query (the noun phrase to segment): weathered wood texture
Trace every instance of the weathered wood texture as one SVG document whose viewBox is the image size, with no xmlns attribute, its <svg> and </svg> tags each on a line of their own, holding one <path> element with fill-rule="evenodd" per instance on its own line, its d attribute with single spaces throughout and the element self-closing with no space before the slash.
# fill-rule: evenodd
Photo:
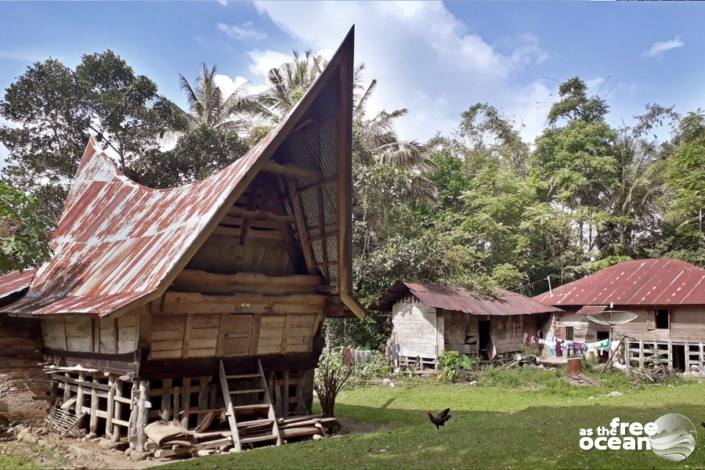
<svg viewBox="0 0 705 470">
<path fill-rule="evenodd" d="M 32 421 L 40 420 L 44 418 L 47 408 L 47 401 L 48 381 L 44 378 L 40 364 L 42 358 L 41 353 L 41 337 L 39 321 L 31 319 L 3 318 L 0 321 L 0 413 L 11 419 L 17 418 Z"/>
<path fill-rule="evenodd" d="M 389 345 L 394 355 L 401 356 L 435 358 L 443 352 L 444 346 L 442 316 L 437 316 L 435 309 L 416 302 L 401 302 L 394 305 L 392 311 L 392 320 L 393 328 L 391 337 L 389 341 Z"/>
<path fill-rule="evenodd" d="M 628 308 L 614 307 L 619 310 L 626 310 L 637 315 L 636 319 L 626 324 L 615 326 L 615 333 L 627 335 L 636 339 L 648 342 L 674 342 L 681 343 L 690 342 L 694 343 L 705 342 L 705 307 L 675 307 L 668 309 L 670 313 L 670 328 L 664 329 L 657 329 L 655 323 L 655 311 L 660 307 L 656 306 L 652 308 Z M 555 333 L 562 332 L 561 327 L 573 326 L 577 341 L 591 342 L 597 340 L 597 332 L 607 332 L 609 327 L 598 325 L 589 321 L 586 316 L 572 313 L 556 314 L 554 324 Z"/>
<path fill-rule="evenodd" d="M 309 352 L 313 350 L 314 337 L 320 328 L 323 317 L 321 313 L 264 314 L 226 314 L 193 313 L 189 314 L 165 314 L 152 316 L 152 330 L 149 356 L 149 360 L 179 358 L 222 357 Z"/>
<path fill-rule="evenodd" d="M 47 318 L 41 320 L 41 332 L 44 343 L 44 347 L 55 350 L 101 353 L 106 354 L 121 354 L 136 351 L 139 341 L 140 316 L 147 314 L 145 309 L 140 309 L 140 311 L 123 315 L 117 318 L 110 317 L 101 319 L 84 317 L 60 318 Z"/>
</svg>

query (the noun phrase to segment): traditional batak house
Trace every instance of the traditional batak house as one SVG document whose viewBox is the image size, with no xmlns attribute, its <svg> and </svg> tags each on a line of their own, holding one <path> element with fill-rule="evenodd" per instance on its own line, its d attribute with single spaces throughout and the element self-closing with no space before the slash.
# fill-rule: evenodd
<svg viewBox="0 0 705 470">
<path fill-rule="evenodd" d="M 398 281 L 372 305 L 369 309 L 391 313 L 392 331 L 388 346 L 390 355 L 402 366 L 431 367 L 436 368 L 438 357 L 445 351 L 456 351 L 490 360 L 499 354 L 521 351 L 527 337 L 536 336 L 551 314 L 560 310 L 514 292 L 499 289 L 494 296 L 480 295 L 462 287 Z"/>
<path fill-rule="evenodd" d="M 683 261 L 672 259 L 645 259 L 623 262 L 537 296 L 535 300 L 558 307 L 566 312 L 554 314 L 549 333 L 560 339 L 584 344 L 607 339 L 609 335 L 609 327 L 599 325 L 588 320 L 587 315 L 610 310 L 627 311 L 636 314 L 637 318 L 628 323 L 616 326 L 614 331 L 618 339 L 625 335 L 626 353 L 626 362 L 629 366 L 642 368 L 663 365 L 679 370 L 703 370 L 705 334 L 705 270 Z"/>
<path fill-rule="evenodd" d="M 51 242 L 53 258 L 40 268 L 0 277 L 0 367 L 11 387 L 0 388 L 5 408 L 19 404 L 12 399 L 14 384 L 42 375 L 42 370 L 18 372 L 41 360 L 48 377 L 51 404 L 65 423 L 74 415 L 90 433 L 118 441 L 127 436 L 136 452 L 145 449 L 145 425 L 160 418 L 179 421 L 186 429 L 203 428 L 210 413 L 225 408 L 229 428 L 226 437 L 236 449 L 255 443 L 279 443 L 287 437 L 275 418 L 311 411 L 313 371 L 323 346 L 321 331 L 324 316 L 352 313 L 362 317 L 365 311 L 352 296 L 351 265 L 351 155 L 354 33 L 352 29 L 315 83 L 281 122 L 241 159 L 207 179 L 172 189 L 153 189 L 139 185 L 122 174 L 92 139 L 88 144 Z"/>
</svg>

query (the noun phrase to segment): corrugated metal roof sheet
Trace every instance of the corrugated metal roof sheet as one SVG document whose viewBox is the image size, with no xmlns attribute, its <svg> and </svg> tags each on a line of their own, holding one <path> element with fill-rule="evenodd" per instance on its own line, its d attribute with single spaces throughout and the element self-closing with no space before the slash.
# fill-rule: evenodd
<svg viewBox="0 0 705 470">
<path fill-rule="evenodd" d="M 608 309 L 608 306 L 602 305 L 587 305 L 582 307 L 575 312 L 576 314 L 587 315 L 600 313 Z"/>
<path fill-rule="evenodd" d="M 141 300 L 145 302 L 161 294 L 226 212 L 268 160 L 285 140 L 289 133 L 325 89 L 325 85 L 338 70 L 342 56 L 352 60 L 353 35 L 352 31 L 314 84 L 280 124 L 239 160 L 207 179 L 173 189 L 153 189 L 138 184 L 123 175 L 92 139 L 88 144 L 65 204 L 62 215 L 51 242 L 53 257 L 49 262 L 38 269 L 25 297 L 3 308 L 0 312 L 19 315 L 74 314 L 107 315 Z"/>
<path fill-rule="evenodd" d="M 0 276 L 0 302 L 7 297 L 19 293 L 28 288 L 35 274 L 36 269 L 27 269 L 22 271 L 16 271 Z"/>
<path fill-rule="evenodd" d="M 497 291 L 496 297 L 484 296 L 458 286 L 448 286 L 426 283 L 417 283 L 398 281 L 370 308 L 377 310 L 390 310 L 393 303 L 407 292 L 413 294 L 424 304 L 431 307 L 477 315 L 487 315 L 500 316 L 560 312 L 560 309 L 547 305 L 520 294 L 501 289 Z"/>
<path fill-rule="evenodd" d="M 620 306 L 655 305 L 705 305 L 705 270 L 684 261 L 673 259 L 645 259 L 623 262 L 537 296 L 533 299 L 549 304 L 559 306 L 608 305 L 612 304 Z"/>
</svg>

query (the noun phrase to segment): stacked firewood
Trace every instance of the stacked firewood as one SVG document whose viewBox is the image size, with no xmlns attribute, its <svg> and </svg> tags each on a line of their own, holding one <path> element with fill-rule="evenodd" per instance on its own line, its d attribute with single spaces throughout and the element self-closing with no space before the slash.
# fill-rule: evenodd
<svg viewBox="0 0 705 470">
<path fill-rule="evenodd" d="M 336 418 L 332 417 L 324 417 L 321 415 L 307 415 L 284 418 L 278 420 L 279 433 L 284 441 L 312 438 L 316 440 L 326 436 L 338 430 L 340 426 Z"/>
<path fill-rule="evenodd" d="M 186 457 L 202 456 L 229 451 L 233 446 L 232 435 L 229 429 L 223 429 L 202 431 L 207 425 L 193 431 L 187 430 L 178 422 L 159 421 L 151 423 L 145 427 L 145 432 L 148 438 L 147 448 L 155 458 Z M 278 427 L 283 443 L 308 439 L 317 440 L 330 435 L 338 430 L 340 426 L 336 418 L 324 417 L 320 415 L 306 415 L 278 419 Z M 238 429 L 240 438 L 252 438 L 270 432 L 267 423 L 254 421 L 250 424 L 243 423 Z M 213 420 L 204 420 L 210 424 Z"/>
</svg>

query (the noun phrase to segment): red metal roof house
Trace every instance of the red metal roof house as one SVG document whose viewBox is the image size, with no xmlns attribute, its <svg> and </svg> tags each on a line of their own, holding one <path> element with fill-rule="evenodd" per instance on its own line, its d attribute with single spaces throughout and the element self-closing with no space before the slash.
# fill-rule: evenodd
<svg viewBox="0 0 705 470">
<path fill-rule="evenodd" d="M 51 241 L 52 259 L 40 268 L 0 276 L 0 340 L 26 334 L 30 340 L 16 356 L 52 367 L 50 404 L 79 417 L 85 414 L 86 431 L 120 441 L 129 435 L 131 449 L 145 451 L 145 425 L 160 418 L 177 420 L 186 428 L 203 427 L 209 411 L 226 408 L 233 448 L 256 443 L 280 443 L 286 436 L 278 431 L 276 418 L 304 412 L 311 406 L 313 372 L 322 348 L 321 324 L 325 316 L 351 313 L 362 317 L 365 311 L 352 296 L 351 230 L 352 184 L 352 117 L 354 33 L 352 29 L 315 83 L 278 125 L 243 157 L 207 179 L 176 188 L 158 190 L 139 185 L 122 174 L 92 139 L 88 144 Z M 0 350 L 0 368 L 7 364 L 8 352 Z M 0 395 L 0 402 L 10 403 L 7 395 Z"/>
<path fill-rule="evenodd" d="M 426 365 L 436 366 L 437 357 L 445 351 L 457 351 L 490 359 L 498 354 L 521 351 L 525 333 L 530 336 L 536 335 L 550 315 L 561 310 L 517 293 L 499 289 L 493 296 L 482 295 L 462 287 L 398 281 L 369 308 L 375 310 L 391 312 L 393 330 L 388 345 L 390 354 L 402 365 L 415 365 L 420 368 Z"/>
<path fill-rule="evenodd" d="M 633 312 L 638 316 L 634 321 L 615 327 L 617 335 L 626 335 L 629 352 L 627 361 L 630 366 L 646 367 L 663 364 L 680 370 L 703 370 L 703 344 L 705 340 L 705 270 L 689 263 L 674 259 L 643 259 L 623 262 L 536 296 L 535 300 L 561 308 L 565 313 L 556 314 L 552 323 L 551 331 L 558 338 L 583 342 L 589 342 L 607 338 L 607 328 L 589 321 L 586 315 L 612 309 Z"/>
</svg>

